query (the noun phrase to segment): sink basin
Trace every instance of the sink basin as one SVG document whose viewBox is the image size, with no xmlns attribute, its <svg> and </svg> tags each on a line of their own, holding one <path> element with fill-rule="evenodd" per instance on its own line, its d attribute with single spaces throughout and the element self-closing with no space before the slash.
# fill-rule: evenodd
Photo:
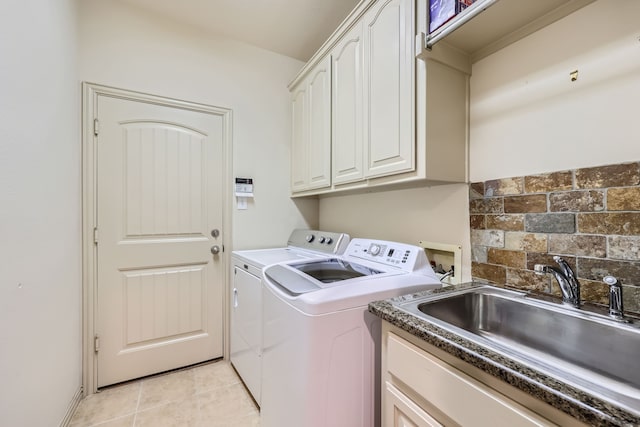
<svg viewBox="0 0 640 427">
<path fill-rule="evenodd" d="M 403 304 L 401 308 L 480 345 L 490 348 L 532 368 L 634 412 L 640 414 L 640 331 L 637 327 L 615 322 L 607 317 L 560 305 L 531 299 L 522 293 L 487 286 L 444 294 L 438 294 Z"/>
</svg>

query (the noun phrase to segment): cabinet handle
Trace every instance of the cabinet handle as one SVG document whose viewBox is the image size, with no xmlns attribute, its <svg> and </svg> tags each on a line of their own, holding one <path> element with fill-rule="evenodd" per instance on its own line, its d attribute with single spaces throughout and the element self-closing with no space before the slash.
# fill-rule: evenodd
<svg viewBox="0 0 640 427">
<path fill-rule="evenodd" d="M 233 291 L 233 307 L 236 308 L 238 307 L 238 293 L 237 288 L 234 288 Z"/>
</svg>

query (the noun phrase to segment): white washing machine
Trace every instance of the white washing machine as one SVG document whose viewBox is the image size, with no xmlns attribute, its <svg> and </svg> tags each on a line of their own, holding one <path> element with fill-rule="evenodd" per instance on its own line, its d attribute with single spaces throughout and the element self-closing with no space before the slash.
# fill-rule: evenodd
<svg viewBox="0 0 640 427">
<path fill-rule="evenodd" d="M 263 269 L 263 342 L 262 367 L 263 371 L 261 421 L 263 427 L 303 426 L 308 427 L 368 427 L 381 425 L 376 409 L 379 405 L 380 375 L 379 355 L 381 320 L 366 310 L 369 302 L 442 286 L 430 266 L 423 248 L 392 242 L 363 239 L 351 239 L 344 255 L 279 263 Z"/>
<path fill-rule="evenodd" d="M 348 234 L 326 232 L 314 230 L 296 229 L 291 234 L 286 247 L 265 249 L 236 251 L 232 252 L 233 272 L 233 282 L 231 296 L 230 321 L 230 356 L 231 362 L 257 403 L 261 405 L 261 366 L 262 344 L 262 292 L 261 288 L 262 272 L 263 267 L 279 262 L 308 260 L 324 258 L 328 255 L 342 254 L 350 240 Z"/>
</svg>

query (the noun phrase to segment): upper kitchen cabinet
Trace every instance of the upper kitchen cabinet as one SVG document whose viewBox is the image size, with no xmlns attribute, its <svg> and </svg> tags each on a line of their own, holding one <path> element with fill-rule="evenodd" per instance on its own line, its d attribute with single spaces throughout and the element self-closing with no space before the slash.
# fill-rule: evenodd
<svg viewBox="0 0 640 427">
<path fill-rule="evenodd" d="M 364 124 L 363 120 L 364 112 L 364 103 L 363 99 L 364 87 L 363 71 L 364 63 L 364 47 L 362 22 L 357 22 L 349 32 L 336 44 L 331 53 L 332 63 L 332 140 L 332 184 L 342 184 L 364 180 Z"/>
<path fill-rule="evenodd" d="M 367 177 L 385 176 L 413 170 L 415 166 L 414 101 L 414 80 L 413 69 L 414 65 L 413 38 L 414 32 L 412 0 L 381 0 L 368 11 L 363 18 L 365 58 L 364 76 L 365 144 L 365 173 Z"/>
<path fill-rule="evenodd" d="M 308 132 L 308 117 L 307 94 L 307 88 L 304 81 L 291 90 L 292 118 L 292 140 L 293 142 L 291 152 L 291 181 L 292 191 L 301 191 L 307 189 L 309 180 L 307 174 Z"/>
<path fill-rule="evenodd" d="M 332 162 L 333 172 L 332 183 L 336 186 L 378 176 L 384 176 L 414 169 L 414 141 L 412 111 L 413 88 L 412 81 L 413 53 L 411 49 L 412 9 L 406 0 L 386 0 L 374 6 L 342 37 L 331 51 L 332 63 Z"/>
<path fill-rule="evenodd" d="M 468 76 L 464 71 L 433 61 L 416 60 L 415 37 L 427 22 L 427 0 L 363 0 L 302 70 L 290 86 L 293 109 L 293 151 L 292 160 L 293 180 L 292 191 L 295 197 L 349 191 L 366 191 L 384 186 L 458 182 L 466 181 L 466 141 L 468 117 L 467 98 Z M 321 158 L 303 150 L 311 148 L 307 134 L 320 139 L 312 130 L 304 132 L 299 129 L 307 123 L 326 123 L 325 110 L 305 110 L 300 104 L 301 90 L 309 96 L 309 80 L 318 67 L 324 68 L 328 60 L 330 65 L 330 139 L 326 147 L 331 147 L 331 182 L 316 187 L 311 180 L 305 181 L 304 168 Z"/>
<path fill-rule="evenodd" d="M 316 190 L 331 186 L 331 63 L 329 55 L 313 67 L 304 78 L 291 89 L 292 115 L 292 172 L 291 179 L 293 192 Z"/>
</svg>

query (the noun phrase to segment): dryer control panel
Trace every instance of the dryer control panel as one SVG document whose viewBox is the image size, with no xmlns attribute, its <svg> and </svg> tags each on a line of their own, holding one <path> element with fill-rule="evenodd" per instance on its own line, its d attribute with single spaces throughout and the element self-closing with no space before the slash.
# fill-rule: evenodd
<svg viewBox="0 0 640 427">
<path fill-rule="evenodd" d="M 339 255 L 343 253 L 350 240 L 350 236 L 345 233 L 328 232 L 324 231 L 303 229 L 294 229 L 290 236 L 287 245 L 291 247 Z"/>
<path fill-rule="evenodd" d="M 370 261 L 401 269 L 405 271 L 412 272 L 429 265 L 423 248 L 416 246 L 395 242 L 356 238 L 351 240 L 344 254 L 345 257 L 352 257 Z"/>
</svg>

